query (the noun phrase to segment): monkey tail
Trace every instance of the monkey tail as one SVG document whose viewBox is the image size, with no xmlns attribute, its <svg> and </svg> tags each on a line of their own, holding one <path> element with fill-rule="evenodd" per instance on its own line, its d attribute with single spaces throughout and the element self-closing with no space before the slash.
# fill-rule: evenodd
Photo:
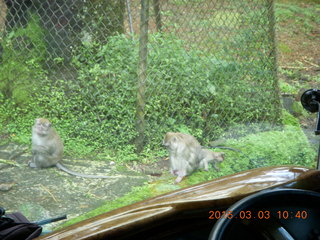
<svg viewBox="0 0 320 240">
<path fill-rule="evenodd" d="M 218 146 L 209 146 L 208 148 L 214 149 L 216 148 L 225 149 L 237 152 L 241 154 L 243 156 L 247 158 L 251 161 L 252 161 L 252 158 L 250 156 L 246 154 L 242 151 L 238 149 L 232 147 L 222 146 L 216 145 Z"/>
<path fill-rule="evenodd" d="M 57 163 L 56 166 L 59 169 L 71 175 L 85 178 L 104 178 L 104 179 L 108 178 L 112 178 L 111 176 L 97 175 L 91 175 L 83 174 L 76 172 L 73 171 L 69 169 L 62 164 L 61 163 Z"/>
<path fill-rule="evenodd" d="M 218 146 L 214 146 L 204 147 L 206 148 L 213 149 L 217 148 L 221 149 L 225 149 L 241 153 L 244 153 L 240 150 L 235 148 L 225 146 L 221 146 L 217 145 Z"/>
</svg>

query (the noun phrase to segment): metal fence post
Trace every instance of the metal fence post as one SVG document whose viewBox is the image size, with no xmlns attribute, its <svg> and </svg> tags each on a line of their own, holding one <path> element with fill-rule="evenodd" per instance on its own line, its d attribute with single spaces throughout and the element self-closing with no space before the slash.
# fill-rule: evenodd
<svg viewBox="0 0 320 240">
<path fill-rule="evenodd" d="M 156 22 L 157 31 L 161 32 L 162 26 L 161 19 L 161 15 L 160 4 L 159 0 L 153 0 L 153 5 L 155 14 Z"/>
</svg>

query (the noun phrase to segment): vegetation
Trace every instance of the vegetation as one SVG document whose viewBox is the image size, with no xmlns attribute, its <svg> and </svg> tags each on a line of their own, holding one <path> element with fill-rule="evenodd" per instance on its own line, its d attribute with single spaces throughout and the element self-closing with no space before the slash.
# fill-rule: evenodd
<svg viewBox="0 0 320 240">
<path fill-rule="evenodd" d="M 258 26 L 257 34 L 253 36 L 251 28 L 240 27 L 227 45 L 212 44 L 210 52 L 200 52 L 195 45 L 186 47 L 186 43 L 181 36 L 170 34 L 150 34 L 149 39 L 148 73 L 145 114 L 147 125 L 145 152 L 140 156 L 135 155 L 133 140 L 136 136 L 135 125 L 136 87 L 138 56 L 138 41 L 123 35 L 112 36 L 103 44 L 95 42 L 90 39 L 82 42 L 82 46 L 73 50 L 74 55 L 70 62 L 70 67 L 75 70 L 74 79 L 52 78 L 45 64 L 47 48 L 44 42 L 44 31 L 40 26 L 38 18 L 33 15 L 26 28 L 15 28 L 2 41 L 3 52 L 0 67 L 0 135 L 2 140 L 30 144 L 30 129 L 35 117 L 46 117 L 52 120 L 65 143 L 66 154 L 70 156 L 97 156 L 104 159 L 115 159 L 119 162 L 147 159 L 152 160 L 167 153 L 159 146 L 164 133 L 168 131 L 180 131 L 193 134 L 205 145 L 215 138 L 226 138 L 225 144 L 242 150 L 242 153 L 226 151 L 226 159 L 221 165 L 221 172 L 217 172 L 213 169 L 207 172 L 198 171 L 183 181 L 179 187 L 197 183 L 252 168 L 273 165 L 292 164 L 312 167 L 315 151 L 310 147 L 297 119 L 286 111 L 281 111 L 278 98 L 277 85 L 272 67 L 273 59 L 269 60 L 267 54 L 261 58 L 261 52 L 273 52 L 264 41 L 263 27 L 268 23 L 260 11 L 261 17 L 253 21 L 253 16 L 248 13 L 240 24 L 244 26 L 253 25 Z M 278 30 L 285 30 L 282 24 L 295 24 L 314 42 L 313 33 L 318 22 L 319 3 L 306 8 L 294 3 L 284 1 L 276 4 L 276 13 Z M 84 216 L 81 219 L 172 190 L 172 177 L 168 174 L 159 182 L 134 189 L 131 193 Z M 291 68 L 281 68 L 280 92 L 291 95 L 296 94 L 300 88 L 309 86 L 310 82 L 320 84 L 319 74 L 299 71 L 305 67 L 301 62 Z M 296 49 L 286 42 L 280 42 L 277 47 L 282 55 L 295 53 Z M 222 19 L 235 25 L 239 23 L 230 17 L 231 11 L 217 13 L 215 19 Z M 184 7 L 190 1 L 174 0 L 173 4 Z M 201 22 L 202 26 L 210 24 L 206 17 Z M 59 58 L 55 58 L 57 66 L 64 61 Z M 283 31 L 289 39 L 293 34 Z M 229 36 L 225 35 L 222 40 L 227 41 Z M 212 34 L 213 38 L 217 40 L 217 35 Z"/>
<path fill-rule="evenodd" d="M 241 153 L 225 150 L 226 158 L 220 165 L 221 171 L 217 172 L 212 166 L 208 172 L 199 171 L 186 178 L 179 186 L 170 184 L 174 181 L 174 177 L 168 175 L 161 180 L 141 187 L 134 187 L 131 192 L 120 198 L 113 201 L 107 202 L 102 206 L 96 209 L 69 221 L 60 227 L 64 227 L 80 221 L 136 202 L 193 184 L 195 184 L 242 171 L 259 167 L 279 165 L 297 165 L 315 167 L 314 159 L 316 154 L 314 150 L 309 146 L 307 138 L 304 135 L 300 127 L 288 125 L 285 129 L 255 134 L 251 134 L 236 140 L 231 140 L 227 142 L 227 146 L 232 146 L 236 148 L 241 149 Z"/>
<path fill-rule="evenodd" d="M 101 157 L 121 156 L 121 162 L 140 158 L 134 153 L 133 141 L 136 137 L 135 124 L 136 89 L 138 50 L 138 42 L 123 35 L 110 37 L 107 43 L 101 44 L 90 41 L 84 41 L 82 47 L 74 50 L 74 56 L 71 63 L 77 73 L 77 78 L 54 80 L 49 78 L 44 66 L 46 47 L 43 41 L 43 31 L 40 26 L 37 17 L 33 16 L 26 28 L 15 29 L 5 39 L 2 69 L 0 89 L 1 113 L 0 124 L 2 132 L 12 136 L 12 140 L 29 144 L 30 127 L 37 116 L 47 117 L 53 121 L 65 143 L 67 155 L 89 156 L 96 152 Z M 210 53 L 205 56 L 195 48 L 186 49 L 184 41 L 173 35 L 153 34 L 149 36 L 148 77 L 146 97 L 146 113 L 145 118 L 147 123 L 145 156 L 162 155 L 163 151 L 159 147 L 163 134 L 168 131 L 180 131 L 192 133 L 205 144 L 212 140 L 226 135 L 226 130 L 234 127 L 237 137 L 250 133 L 244 126 L 248 123 L 265 123 L 270 126 L 275 123 L 280 123 L 279 104 L 274 90 L 275 82 L 271 66 L 264 66 L 273 63 L 259 56 L 253 51 L 258 43 L 265 51 L 269 51 L 267 45 L 262 42 L 262 31 L 254 35 L 250 34 L 251 27 L 241 29 L 234 37 L 234 42 L 248 47 L 230 54 L 237 54 L 238 58 L 228 58 L 224 49 L 211 55 Z M 248 14 L 243 20 L 246 25 L 252 24 L 252 19 L 259 19 L 253 23 L 260 26 L 267 24 L 261 10 L 261 18 Z M 277 17 L 283 21 L 291 18 L 283 4 L 277 4 Z M 293 93 L 297 89 L 282 81 L 280 85 L 282 91 Z M 16 48 L 15 44 L 20 38 L 20 43 L 32 45 L 25 48 Z M 302 12 L 313 21 L 314 17 L 312 10 Z M 297 8 L 288 8 L 294 14 Z M 15 58 L 17 52 L 24 57 Z M 236 50 L 236 46 L 230 47 Z"/>
<path fill-rule="evenodd" d="M 256 121 L 263 118 L 272 120 L 277 118 L 272 92 L 268 93 L 266 89 L 272 89 L 272 84 L 252 84 L 253 79 L 245 80 L 245 66 L 235 62 L 219 61 L 213 61 L 214 67 L 209 69 L 208 65 L 212 64 L 212 58 L 203 58 L 199 62 L 199 53 L 194 50 L 186 51 L 183 46 L 183 42 L 172 36 L 163 36 L 156 34 L 149 37 L 151 47 L 149 57 L 148 83 L 146 98 L 146 120 L 149 126 L 148 135 L 150 149 L 155 147 L 154 141 L 160 142 L 164 132 L 171 130 L 178 130 L 186 126 L 199 137 L 203 138 L 216 132 L 216 136 L 224 130 L 216 122 L 222 122 L 226 125 L 242 121 Z M 83 46 L 72 62 L 79 73 L 76 81 L 51 81 L 46 78 L 39 80 L 41 91 L 34 92 L 33 105 L 38 110 L 29 116 L 37 114 L 48 117 L 56 123 L 66 144 L 66 150 L 75 149 L 73 140 L 78 139 L 82 149 L 81 139 L 87 139 L 89 149 L 115 149 L 122 148 L 133 149 L 133 140 L 135 136 L 135 111 L 136 97 L 135 92 L 137 61 L 137 43 L 122 35 L 110 38 L 107 44 L 103 45 L 92 44 Z M 9 127 L 8 131 L 13 134 L 20 129 Z M 253 96 L 257 101 L 250 101 Z M 12 107 L 10 111 L 18 111 Z M 262 108 L 259 102 L 264 102 Z M 268 109 L 268 116 L 264 115 Z"/>
<path fill-rule="evenodd" d="M 66 144 L 66 151 L 70 154 L 89 154 L 91 150 L 108 149 L 121 149 L 132 153 L 135 134 L 135 105 L 136 97 L 135 92 L 137 61 L 137 43 L 122 35 L 109 38 L 108 43 L 104 45 L 88 44 L 79 50 L 72 63 L 78 71 L 77 81 L 69 81 L 59 80 L 54 82 L 45 77 L 37 80 L 37 86 L 41 87 L 41 91 L 34 91 L 31 103 L 23 108 L 13 106 L 11 101 L 6 102 L 10 107 L 2 108 L 3 113 L 2 122 L 6 122 L 8 133 L 24 132 L 26 125 L 17 126 L 16 122 L 22 120 L 30 126 L 33 120 L 33 116 L 47 116 L 55 123 Z M 253 86 L 251 81 L 244 80 L 243 70 L 244 66 L 235 62 L 219 61 L 214 62 L 214 68 L 206 68 L 212 63 L 212 59 L 206 57 L 199 61 L 199 53 L 195 50 L 186 51 L 183 46 L 183 42 L 172 36 L 164 36 L 156 34 L 150 37 L 151 50 L 149 56 L 148 84 L 146 97 L 147 101 L 145 118 L 149 126 L 148 136 L 150 140 L 149 148 L 154 149 L 161 140 L 163 135 L 166 131 L 184 129 L 187 125 L 189 130 L 198 134 L 202 138 L 206 137 L 202 129 L 209 133 L 220 133 L 223 129 L 215 122 L 222 122 L 227 125 L 241 121 L 254 121 L 264 118 L 275 119 L 274 100 L 265 90 L 270 87 L 257 84 Z M 250 101 L 252 94 L 238 94 L 249 89 L 255 96 L 256 102 Z M 258 107 L 260 101 L 264 102 L 263 107 Z M 265 110 L 269 110 L 269 116 L 265 116 Z M 237 92 L 230 85 L 237 86 Z"/>
<path fill-rule="evenodd" d="M 73 79 L 50 79 L 45 67 L 46 47 L 44 40 L 44 32 L 37 17 L 32 15 L 27 26 L 13 29 L 4 39 L 0 79 L 0 125 L 3 133 L 12 136 L 12 140 L 29 144 L 29 130 L 36 116 L 45 116 L 52 120 L 57 126 L 59 132 L 65 142 L 67 155 L 83 156 L 98 152 L 103 156 L 122 155 L 124 161 L 139 158 L 134 152 L 133 141 L 136 137 L 135 124 L 136 89 L 138 50 L 138 42 L 124 35 L 112 36 L 103 44 L 84 40 L 82 47 L 75 49 L 71 64 L 78 76 Z M 264 43 L 262 26 L 269 23 L 262 10 L 254 12 L 259 15 L 247 14 L 244 18 L 242 24 L 249 27 L 241 28 L 227 47 L 234 50 L 228 53 L 235 57 L 227 57 L 226 47 L 214 54 L 209 53 L 205 56 L 195 47 L 186 50 L 185 42 L 172 34 L 153 34 L 149 35 L 148 77 L 146 97 L 145 118 L 147 123 L 145 155 L 149 156 L 151 151 L 156 154 L 161 152 L 158 145 L 166 131 L 182 131 L 192 133 L 205 143 L 225 135 L 225 131 L 230 127 L 243 130 L 243 126 L 249 123 L 262 123 L 279 124 L 281 119 L 279 103 L 275 89 L 276 85 L 272 68 L 273 62 L 262 56 L 255 50 L 257 46 L 265 52 L 271 51 L 269 45 Z M 317 9 L 305 8 L 292 4 L 278 3 L 276 7 L 276 15 L 279 22 L 291 21 L 295 15 L 299 14 L 298 23 L 306 27 L 319 22 L 316 17 Z M 292 85 L 282 80 L 280 86 L 282 92 L 294 94 L 301 85 Z M 255 34 L 251 34 L 251 24 L 261 27 Z M 281 69 L 283 74 L 289 77 L 290 71 Z M 54 61 L 58 64 L 62 62 L 57 57 Z M 173 1 L 179 5 L 185 1 Z M 238 48 L 233 43 L 247 48 Z M 215 17 L 222 18 L 222 12 Z"/>
<path fill-rule="evenodd" d="M 314 29 L 314 24 L 320 24 L 319 13 L 319 8 L 320 4 L 316 4 L 308 6 L 301 6 L 296 3 L 282 3 L 280 2 L 276 4 L 276 16 L 278 20 L 278 21 L 283 23 L 285 22 L 294 21 L 294 23 L 295 27 L 300 28 L 303 32 L 308 33 Z"/>
<path fill-rule="evenodd" d="M 244 137 L 233 140 L 226 144 L 243 150 L 243 153 L 239 153 L 226 151 L 226 160 L 221 165 L 221 172 L 216 172 L 213 168 L 208 172 L 199 171 L 191 176 L 181 184 L 184 186 L 208 180 L 250 168 L 270 165 L 293 164 L 314 167 L 314 160 L 316 153 L 310 146 L 305 136 L 300 127 L 298 120 L 286 111 L 283 111 L 283 124 L 287 126 L 285 129 L 265 132 L 254 134 L 248 134 Z M 281 69 L 281 76 L 289 76 L 289 82 L 282 79 L 280 84 L 281 92 L 291 94 L 296 94 L 300 88 L 307 87 L 310 82 L 301 83 L 296 80 L 306 76 L 312 81 L 320 82 L 316 80 L 319 76 L 311 76 L 305 73 L 301 73 L 296 70 L 287 70 Z M 90 217 L 102 212 L 109 211 L 118 207 L 126 205 L 131 203 L 123 200 L 132 193 L 130 193 L 125 197 L 101 207 L 97 212 L 90 212 L 85 216 Z M 277 21 L 280 25 L 284 20 L 281 11 L 292 6 L 296 9 L 295 3 L 291 3 L 276 4 Z M 158 182 L 157 189 L 167 189 L 160 192 L 153 192 L 154 195 L 173 190 L 168 184 L 160 182 L 160 187 Z M 314 20 L 314 14 L 317 8 L 311 7 L 307 9 L 312 14 L 308 14 L 304 17 L 304 21 L 309 22 Z M 141 191 L 147 193 L 154 189 L 154 185 L 142 187 Z M 190 131 L 182 126 L 180 130 L 186 132 Z M 141 196 L 140 200 L 147 199 Z M 73 221 L 78 221 L 81 219 L 76 219 Z M 293 18 L 297 15 L 294 13 Z M 137 193 L 136 188 L 134 193 Z M 301 12 L 295 12 L 301 14 Z M 137 194 L 140 196 L 143 194 Z"/>
<path fill-rule="evenodd" d="M 33 102 L 32 101 L 31 96 L 38 81 L 40 79 L 44 77 L 44 73 L 41 67 L 46 55 L 46 49 L 43 40 L 44 33 L 42 28 L 39 25 L 39 19 L 35 16 L 33 16 L 27 27 L 14 29 L 5 37 L 2 43 L 3 50 L 2 59 L 0 66 L 0 91 L 6 99 L 12 101 L 22 108 Z"/>
<path fill-rule="evenodd" d="M 298 93 L 301 88 L 310 88 L 313 86 L 319 86 L 320 80 L 320 75 L 317 71 L 317 66 L 319 66 L 317 59 L 320 53 L 317 47 L 319 32 L 319 25 L 320 21 L 319 17 L 320 11 L 320 6 L 319 1 L 315 0 L 293 0 L 295 1 L 277 0 L 275 6 L 277 22 L 278 42 L 279 59 L 280 86 L 283 93 L 292 95 Z"/>
</svg>

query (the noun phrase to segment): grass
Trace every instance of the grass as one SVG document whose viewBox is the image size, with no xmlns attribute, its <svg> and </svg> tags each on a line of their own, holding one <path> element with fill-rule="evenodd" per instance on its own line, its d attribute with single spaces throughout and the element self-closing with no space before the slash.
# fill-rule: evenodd
<svg viewBox="0 0 320 240">
<path fill-rule="evenodd" d="M 320 0 L 275 0 L 275 12 L 277 23 L 276 27 L 277 35 L 277 40 L 279 67 L 280 65 L 279 71 L 281 92 L 284 93 L 297 94 L 301 88 L 307 88 L 316 87 L 319 83 L 320 75 L 318 70 L 319 66 L 318 60 L 320 52 L 318 47 L 320 28 L 319 29 L 320 19 Z"/>
<path fill-rule="evenodd" d="M 280 23 L 280 29 L 282 23 L 286 23 L 286 27 L 290 27 L 298 28 L 304 32 L 308 33 L 316 29 L 320 23 L 320 17 L 319 19 L 320 11 L 320 4 L 314 4 L 306 6 L 298 2 L 288 2 L 276 1 L 275 8 L 275 12 L 276 18 L 278 23 Z"/>
<path fill-rule="evenodd" d="M 287 112 L 284 118 L 289 125 L 283 129 L 254 134 L 250 134 L 242 138 L 235 140 L 230 140 L 227 144 L 241 150 L 241 153 L 231 151 L 225 152 L 226 158 L 220 165 L 220 171 L 218 172 L 210 166 L 209 171 L 198 171 L 191 175 L 185 178 L 182 182 L 177 185 L 173 185 L 174 177 L 167 173 L 164 173 L 164 176 L 154 182 L 138 187 L 134 187 L 131 192 L 113 201 L 108 201 L 103 205 L 96 209 L 69 221 L 61 227 L 63 227 L 112 210 L 165 193 L 195 184 L 214 179 L 223 176 L 254 168 L 269 166 L 284 165 L 299 165 L 309 167 L 314 167 L 314 158 L 316 153 L 310 146 L 299 125 L 298 121 Z"/>
</svg>

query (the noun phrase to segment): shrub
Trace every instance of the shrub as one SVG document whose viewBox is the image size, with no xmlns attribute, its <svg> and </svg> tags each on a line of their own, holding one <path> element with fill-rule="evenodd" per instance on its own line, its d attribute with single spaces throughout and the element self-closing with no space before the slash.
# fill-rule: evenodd
<svg viewBox="0 0 320 240">
<path fill-rule="evenodd" d="M 32 101 L 32 96 L 34 92 L 34 88 L 39 79 L 45 77 L 44 72 L 41 66 L 44 60 L 46 51 L 45 45 L 43 41 L 43 31 L 39 24 L 39 19 L 33 15 L 30 21 L 26 27 L 13 30 L 5 37 L 2 43 L 3 50 L 2 59 L 0 66 L 0 92 L 7 98 L 12 100 L 20 107 L 25 106 Z"/>
<path fill-rule="evenodd" d="M 149 50 L 145 100 L 146 140 L 145 154 L 152 150 L 159 150 L 163 135 L 168 131 L 187 131 L 206 142 L 218 138 L 224 130 L 233 124 L 255 122 L 274 122 L 279 116 L 277 102 L 272 92 L 273 80 L 270 72 L 254 62 L 249 66 L 243 63 L 218 59 L 212 56 L 203 57 L 201 52 L 194 49 L 185 49 L 184 42 L 171 35 L 154 34 L 149 36 Z M 60 80 L 52 80 L 48 78 L 43 78 L 37 83 L 41 90 L 34 93 L 35 114 L 51 119 L 59 128 L 57 129 L 65 141 L 67 151 L 75 151 L 75 142 L 79 142 L 79 146 L 101 151 L 120 150 L 134 158 L 134 140 L 136 136 L 135 120 L 136 110 L 138 54 L 138 42 L 130 39 L 123 35 L 111 37 L 105 45 L 87 42 L 80 48 L 76 50 L 72 63 L 78 73 L 76 79 Z M 271 77 L 266 82 L 258 79 L 266 74 Z M 79 153 L 87 152 L 79 149 Z M 245 74 L 250 70 L 251 75 Z"/>
</svg>

